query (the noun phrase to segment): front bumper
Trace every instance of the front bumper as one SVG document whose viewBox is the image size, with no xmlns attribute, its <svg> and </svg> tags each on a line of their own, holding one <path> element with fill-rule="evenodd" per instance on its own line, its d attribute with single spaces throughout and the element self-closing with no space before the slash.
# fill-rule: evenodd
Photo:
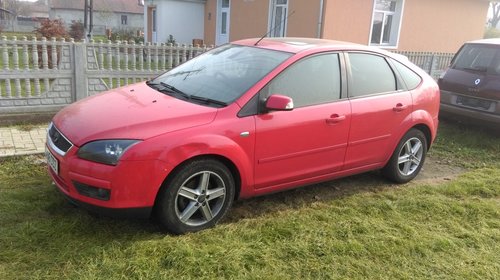
<svg viewBox="0 0 500 280">
<path fill-rule="evenodd" d="M 85 209 L 108 216 L 119 217 L 148 217 L 154 205 L 157 193 L 167 175 L 167 166 L 162 162 L 157 160 L 141 161 L 121 161 L 115 166 L 110 166 L 81 159 L 76 155 L 77 147 L 72 147 L 63 157 L 47 145 L 46 150 L 57 159 L 58 172 L 49 166 L 48 171 L 59 191 L 63 193 L 71 202 Z M 82 191 L 81 185 L 88 186 L 93 189 L 102 191 L 109 194 L 105 198 L 94 196 L 88 191 Z"/>
</svg>

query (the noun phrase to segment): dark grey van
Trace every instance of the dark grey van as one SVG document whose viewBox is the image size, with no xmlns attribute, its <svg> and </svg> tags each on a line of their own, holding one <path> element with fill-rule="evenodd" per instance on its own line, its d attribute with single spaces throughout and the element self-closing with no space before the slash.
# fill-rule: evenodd
<svg viewBox="0 0 500 280">
<path fill-rule="evenodd" d="M 468 42 L 463 45 L 453 59 L 449 69 L 442 75 L 438 81 L 441 92 L 441 102 L 440 113 L 444 115 L 459 118 L 466 121 L 471 121 L 478 124 L 492 125 L 497 128 L 500 128 L 500 39 L 485 39 L 481 40 Z"/>
</svg>

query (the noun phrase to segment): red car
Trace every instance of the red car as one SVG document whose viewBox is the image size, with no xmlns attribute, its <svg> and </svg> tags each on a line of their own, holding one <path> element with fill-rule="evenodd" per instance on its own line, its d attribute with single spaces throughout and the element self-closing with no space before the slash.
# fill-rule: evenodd
<svg viewBox="0 0 500 280">
<path fill-rule="evenodd" d="M 404 183 L 414 178 L 421 170 L 427 152 L 436 135 L 438 124 L 439 90 L 433 79 L 403 57 L 377 49 L 349 43 L 314 39 L 281 38 L 277 39 L 248 39 L 221 46 L 195 58 L 150 81 L 116 89 L 84 99 L 65 108 L 54 117 L 48 131 L 46 155 L 50 173 L 59 190 L 80 207 L 115 215 L 134 215 L 149 216 L 153 211 L 166 229 L 177 234 L 204 229 L 213 226 L 225 215 L 235 199 L 247 198 L 377 169 L 395 182 Z"/>
</svg>

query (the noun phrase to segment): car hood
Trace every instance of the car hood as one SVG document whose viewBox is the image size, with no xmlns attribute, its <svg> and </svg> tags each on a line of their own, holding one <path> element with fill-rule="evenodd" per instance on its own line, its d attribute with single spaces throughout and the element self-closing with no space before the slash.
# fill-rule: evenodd
<svg viewBox="0 0 500 280">
<path fill-rule="evenodd" d="M 102 139 L 145 139 L 166 133 L 191 127 L 203 125 L 213 121 L 218 109 L 186 102 L 161 93 L 142 83 L 133 85 L 115 89 L 89 97 L 66 107 L 57 114 L 53 120 L 56 127 L 76 146 L 80 146 L 90 141 Z"/>
</svg>

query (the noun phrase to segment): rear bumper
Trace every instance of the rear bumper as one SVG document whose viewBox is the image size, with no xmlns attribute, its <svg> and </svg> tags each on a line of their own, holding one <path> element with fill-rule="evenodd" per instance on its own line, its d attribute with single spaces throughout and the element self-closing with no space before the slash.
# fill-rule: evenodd
<svg viewBox="0 0 500 280">
<path fill-rule="evenodd" d="M 474 123 L 481 125 L 487 125 L 489 126 L 494 125 L 498 126 L 500 123 L 500 102 L 497 100 L 486 99 L 479 97 L 461 94 L 444 90 L 441 90 L 441 96 L 440 113 L 442 116 L 467 122 Z M 462 99 L 473 101 L 472 103 L 464 103 L 463 101 L 459 101 L 460 97 Z M 489 106 L 485 106 L 480 103 L 481 102 L 488 104 Z"/>
<path fill-rule="evenodd" d="M 481 125 L 496 126 L 500 125 L 500 115 L 497 115 L 478 111 L 447 104 L 440 104 L 440 114 L 447 118 L 451 119 L 455 119 L 467 122 L 472 122 L 477 123 Z"/>
</svg>

